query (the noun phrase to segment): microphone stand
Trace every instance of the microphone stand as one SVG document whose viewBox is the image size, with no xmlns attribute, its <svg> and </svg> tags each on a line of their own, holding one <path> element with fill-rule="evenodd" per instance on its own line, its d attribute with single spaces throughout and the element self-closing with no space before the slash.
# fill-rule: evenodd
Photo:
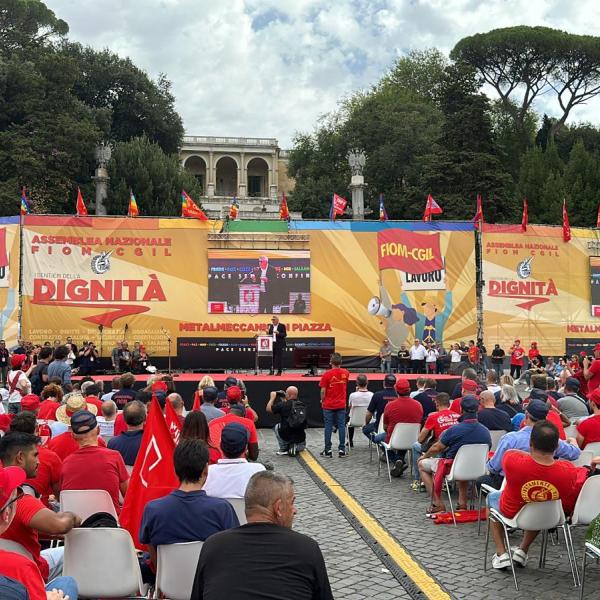
<svg viewBox="0 0 600 600">
<path fill-rule="evenodd" d="M 101 366 L 102 357 L 103 353 L 103 330 L 104 328 L 102 324 L 98 324 L 98 328 L 100 336 L 100 347 L 99 362 L 99 366 Z"/>
<path fill-rule="evenodd" d="M 167 332 L 164 328 L 160 328 L 163 334 L 166 338 L 168 343 L 168 374 L 171 375 L 171 341 L 172 343 L 171 337 L 168 331 Z"/>
</svg>

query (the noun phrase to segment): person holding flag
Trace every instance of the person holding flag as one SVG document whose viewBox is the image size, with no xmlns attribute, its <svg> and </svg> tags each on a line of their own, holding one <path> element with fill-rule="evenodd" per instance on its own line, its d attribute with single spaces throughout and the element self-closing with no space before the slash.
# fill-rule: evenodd
<svg viewBox="0 0 600 600">
<path fill-rule="evenodd" d="M 77 195 L 76 206 L 77 216 L 88 216 L 88 213 L 87 208 L 85 204 L 79 186 L 77 189 Z"/>
<path fill-rule="evenodd" d="M 384 195 L 381 193 L 379 196 L 379 220 L 383 222 L 388 220 L 388 216 L 384 203 Z"/>
<path fill-rule="evenodd" d="M 130 192 L 130 198 L 127 217 L 135 217 L 139 216 L 139 210 L 137 204 L 136 199 L 131 189 Z"/>
<path fill-rule="evenodd" d="M 204 212 L 192 199 L 185 190 L 182 190 L 181 195 L 182 206 L 182 210 L 181 217 L 189 217 L 198 219 L 202 221 L 208 221 L 208 218 Z"/>
<path fill-rule="evenodd" d="M 286 193 L 282 193 L 282 197 L 280 207 L 279 215 L 280 219 L 289 221 L 290 219 L 290 214 L 288 209 L 287 200 L 285 194 Z"/>
<path fill-rule="evenodd" d="M 427 198 L 426 205 L 423 217 L 423 221 L 428 222 L 432 221 L 432 215 L 436 215 L 444 213 L 439 204 L 434 200 L 430 193 Z"/>
<path fill-rule="evenodd" d="M 343 215 L 345 211 L 347 204 L 347 200 L 334 192 L 332 199 L 329 218 L 334 221 L 337 215 Z"/>
</svg>

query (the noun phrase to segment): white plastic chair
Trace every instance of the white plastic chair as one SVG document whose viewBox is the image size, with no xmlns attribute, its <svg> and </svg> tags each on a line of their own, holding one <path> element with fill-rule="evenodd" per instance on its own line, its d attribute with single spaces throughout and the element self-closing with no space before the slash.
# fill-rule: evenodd
<svg viewBox="0 0 600 600">
<path fill-rule="evenodd" d="M 460 447 L 453 461 L 450 472 L 444 479 L 445 486 L 453 519 L 454 525 L 457 526 L 450 490 L 450 483 L 461 481 L 474 481 L 486 474 L 486 465 L 489 449 L 488 444 L 467 444 Z"/>
<path fill-rule="evenodd" d="M 575 426 L 573 424 L 566 427 L 564 427 L 565 434 L 567 438 L 571 437 L 572 438 L 576 438 L 577 434 L 576 424 Z"/>
<path fill-rule="evenodd" d="M 373 435 L 372 434 L 369 440 L 370 458 L 370 462 L 372 462 L 373 446 L 375 446 L 372 439 Z M 383 414 L 380 419 L 379 424 L 377 430 L 377 434 L 383 433 L 385 431 L 383 427 Z M 376 447 L 377 451 L 378 458 L 379 460 L 379 446 L 377 445 Z"/>
<path fill-rule="evenodd" d="M 118 598 L 145 595 L 147 588 L 142 581 L 139 563 L 132 539 L 127 530 L 118 528 L 75 528 L 65 535 L 65 545 L 63 575 L 73 577 L 78 583 L 80 598 Z"/>
<path fill-rule="evenodd" d="M 245 502 L 244 498 L 225 498 L 233 507 L 238 518 L 240 525 L 246 524 L 247 522 L 245 511 Z"/>
<path fill-rule="evenodd" d="M 351 406 L 349 414 L 349 420 L 346 426 L 346 442 L 347 452 L 350 453 L 349 430 L 350 427 L 362 429 L 365 424 L 367 410 L 367 406 Z"/>
<path fill-rule="evenodd" d="M 100 512 L 105 512 L 114 516 L 118 522 L 118 517 L 111 497 L 106 490 L 63 490 L 60 494 L 60 510 L 72 512 L 79 516 L 83 521 L 93 514 Z"/>
<path fill-rule="evenodd" d="M 204 542 L 200 541 L 164 545 L 160 545 L 157 550 L 156 597 L 161 597 L 160 593 L 171 600 L 189 600 L 192 590 L 199 557 Z"/>
<path fill-rule="evenodd" d="M 570 518 L 570 522 L 571 526 L 584 525 L 589 525 L 592 521 L 600 512 L 600 476 L 595 476 L 587 479 L 581 489 L 572 514 Z"/>
<path fill-rule="evenodd" d="M 561 499 L 548 501 L 527 503 L 513 518 L 506 517 L 497 510 L 490 508 L 488 514 L 488 525 L 486 539 L 484 561 L 484 571 L 486 571 L 490 532 L 490 521 L 498 522 L 502 526 L 505 544 L 510 560 L 512 573 L 516 590 L 519 590 L 514 564 L 512 558 L 511 546 L 508 532 L 508 528 L 542 532 L 542 547 L 539 562 L 539 569 L 545 566 L 548 538 L 548 530 L 560 527 L 563 531 L 569 561 L 575 586 L 577 586 L 579 579 L 575 563 L 575 557 L 561 501 Z"/>
<path fill-rule="evenodd" d="M 582 451 L 577 459 L 570 462 L 575 466 L 579 467 L 584 466 L 590 466 L 593 457 L 593 453 L 588 451 Z"/>
<path fill-rule="evenodd" d="M 8 552 L 12 552 L 28 558 L 29 560 L 33 560 L 33 558 L 29 551 L 21 544 L 12 540 L 0 538 L 0 549 Z"/>
<path fill-rule="evenodd" d="M 490 434 L 492 443 L 490 450 L 495 451 L 496 450 L 500 440 L 507 432 L 508 431 L 502 430 L 490 430 Z"/>
<path fill-rule="evenodd" d="M 589 443 L 582 449 L 587 452 L 591 452 L 595 456 L 600 455 L 600 442 L 592 442 L 594 443 Z"/>
<path fill-rule="evenodd" d="M 585 542 L 584 553 L 582 565 L 582 570 L 580 582 L 581 582 L 579 599 L 583 600 L 584 594 L 584 589 L 586 570 L 586 566 L 588 554 L 591 558 L 595 558 L 598 562 L 600 559 L 600 548 L 596 546 L 590 542 Z"/>
<path fill-rule="evenodd" d="M 387 468 L 389 480 L 391 484 L 391 476 L 389 458 L 389 450 L 408 450 L 407 457 L 412 451 L 412 447 L 417 440 L 421 426 L 420 423 L 397 423 L 394 427 L 388 443 L 381 441 L 381 446 L 385 454 Z M 380 474 L 381 466 L 381 461 L 378 461 L 378 475 Z M 412 459 L 410 463 L 412 466 Z"/>
</svg>

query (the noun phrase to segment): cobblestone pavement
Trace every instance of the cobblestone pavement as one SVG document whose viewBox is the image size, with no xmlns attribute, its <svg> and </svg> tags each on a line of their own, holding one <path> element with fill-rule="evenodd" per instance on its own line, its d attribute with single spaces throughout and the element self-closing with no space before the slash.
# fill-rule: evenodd
<svg viewBox="0 0 600 600">
<path fill-rule="evenodd" d="M 457 527 L 435 524 L 424 515 L 429 500 L 426 494 L 409 490 L 410 473 L 389 483 L 384 470 L 378 478 L 376 459 L 369 463 L 368 441 L 357 430 L 352 454 L 344 459 L 325 459 L 318 456 L 323 446 L 321 429 L 310 429 L 308 433 L 308 448 L 323 467 L 377 519 L 434 578 L 456 599 L 478 599 L 485 600 L 506 599 L 557 600 L 579 597 L 579 589 L 574 587 L 562 536 L 558 546 L 549 545 L 545 570 L 536 568 L 540 545 L 535 541 L 530 553 L 530 565 L 517 571 L 520 591 L 515 591 L 510 572 L 483 571 L 486 524 L 482 524 L 482 536 L 477 536 L 477 523 L 462 523 Z M 295 459 L 272 457 L 275 449 L 268 430 L 260 430 L 264 449 L 260 458 L 272 460 L 276 467 L 292 476 L 298 483 L 299 513 L 296 528 L 316 538 L 324 549 L 330 574 L 336 583 L 336 598 L 359 598 L 340 586 L 340 582 L 347 577 L 355 582 L 354 590 L 369 589 L 362 595 L 374 598 L 402 598 L 403 588 L 389 580 L 391 595 L 379 595 L 372 582 L 379 582 L 382 567 L 377 558 L 354 531 Z M 592 560 L 589 564 L 585 599 L 600 598 L 600 569 Z M 581 564 L 584 528 L 575 528 L 573 535 L 579 565 Z M 512 537 L 516 542 L 521 538 L 516 535 Z M 488 564 L 493 550 L 489 549 Z"/>
<path fill-rule="evenodd" d="M 309 475 L 297 459 L 285 456 L 279 457 L 274 454 L 277 449 L 271 430 L 260 429 L 259 434 L 259 444 L 261 448 L 261 460 L 271 462 L 277 471 L 281 471 L 294 479 L 297 499 L 296 504 L 298 511 L 294 525 L 295 530 L 308 535 L 317 540 L 324 555 L 335 600 L 362 600 L 368 598 L 380 600 L 409 599 L 408 595 L 398 582 Z"/>
</svg>

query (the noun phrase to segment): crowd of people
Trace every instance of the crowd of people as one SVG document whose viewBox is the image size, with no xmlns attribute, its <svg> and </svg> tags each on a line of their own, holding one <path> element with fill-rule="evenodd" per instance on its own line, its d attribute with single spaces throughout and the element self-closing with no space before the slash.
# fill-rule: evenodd
<svg viewBox="0 0 600 600">
<path fill-rule="evenodd" d="M 209 375 L 199 382 L 193 409 L 188 412 L 171 376 L 151 375 L 142 390 L 133 389 L 136 379 L 130 371 L 113 377 L 110 392 L 88 375 L 72 382 L 68 346 L 42 347 L 35 365 L 26 366 L 27 354 L 9 351 L 6 389 L 0 417 L 0 538 L 20 544 L 33 560 L 7 550 L 0 550 L 0 590 L 5 598 L 55 599 L 77 597 L 77 581 L 62 576 L 64 546 L 50 543 L 77 527 L 94 526 L 73 513 L 60 510 L 60 492 L 72 490 L 106 490 L 118 519 L 142 443 L 150 402 L 157 402 L 164 414 L 174 414 L 179 432 L 172 462 L 180 486 L 145 506 L 138 535 L 147 550 L 139 557 L 144 582 L 154 584 L 158 545 L 204 540 L 191 598 L 248 597 L 257 592 L 282 597 L 278 590 L 285 584 L 288 598 L 332 598 L 323 557 L 315 541 L 291 530 L 295 510 L 293 482 L 259 457 L 256 411 L 252 409 L 243 380 L 229 375 L 220 390 Z M 447 511 L 441 494 L 440 475 L 446 474 L 462 445 L 491 444 L 494 431 L 502 435 L 487 463 L 487 474 L 478 481 L 499 490 L 488 495 L 490 506 L 511 517 L 526 503 L 546 496 L 522 493 L 531 481 L 548 482 L 562 500 L 566 513 L 572 510 L 581 486 L 600 463 L 600 456 L 591 456 L 586 467 L 573 466 L 587 445 L 600 442 L 600 343 L 591 357 L 579 356 L 564 364 L 530 354 L 527 368 L 508 374 L 502 369 L 477 370 L 471 365 L 462 370 L 460 382 L 450 394 L 438 391 L 433 369 L 416 380 L 416 391 L 401 374 L 386 373 L 381 391 L 370 392 L 368 375 L 357 375 L 355 391 L 348 395 L 349 372 L 343 365 L 342 355 L 335 353 L 319 384 L 324 426 L 323 459 L 333 458 L 335 434 L 338 458 L 346 458 L 355 441 L 355 427 L 345 428 L 351 411 L 361 407 L 365 415 L 361 431 L 375 446 L 390 442 L 395 425 L 410 422 L 419 427 L 418 439 L 411 448 L 412 476 L 410 487 L 416 492 L 425 490 L 432 499 L 425 513 L 430 517 Z M 265 409 L 278 420 L 274 430 L 279 456 L 295 456 L 306 447 L 307 406 L 294 385 L 271 393 Z M 496 549 L 491 566 L 504 570 L 512 561 L 525 567 L 535 532 L 527 532 L 520 546 L 507 549 L 497 525 L 491 526 Z M 405 449 L 388 451 L 392 477 L 402 477 L 410 466 Z M 244 563 L 244 578 L 231 578 L 226 555 Z M 244 499 L 248 524 L 240 527 L 239 517 L 229 499 Z M 456 510 L 465 510 L 468 496 L 467 482 L 459 483 Z M 517 392 L 515 376 L 529 382 L 525 398 Z M 266 550 L 271 562 L 267 578 L 262 563 Z M 512 354 L 521 346 L 516 339 Z"/>
</svg>

